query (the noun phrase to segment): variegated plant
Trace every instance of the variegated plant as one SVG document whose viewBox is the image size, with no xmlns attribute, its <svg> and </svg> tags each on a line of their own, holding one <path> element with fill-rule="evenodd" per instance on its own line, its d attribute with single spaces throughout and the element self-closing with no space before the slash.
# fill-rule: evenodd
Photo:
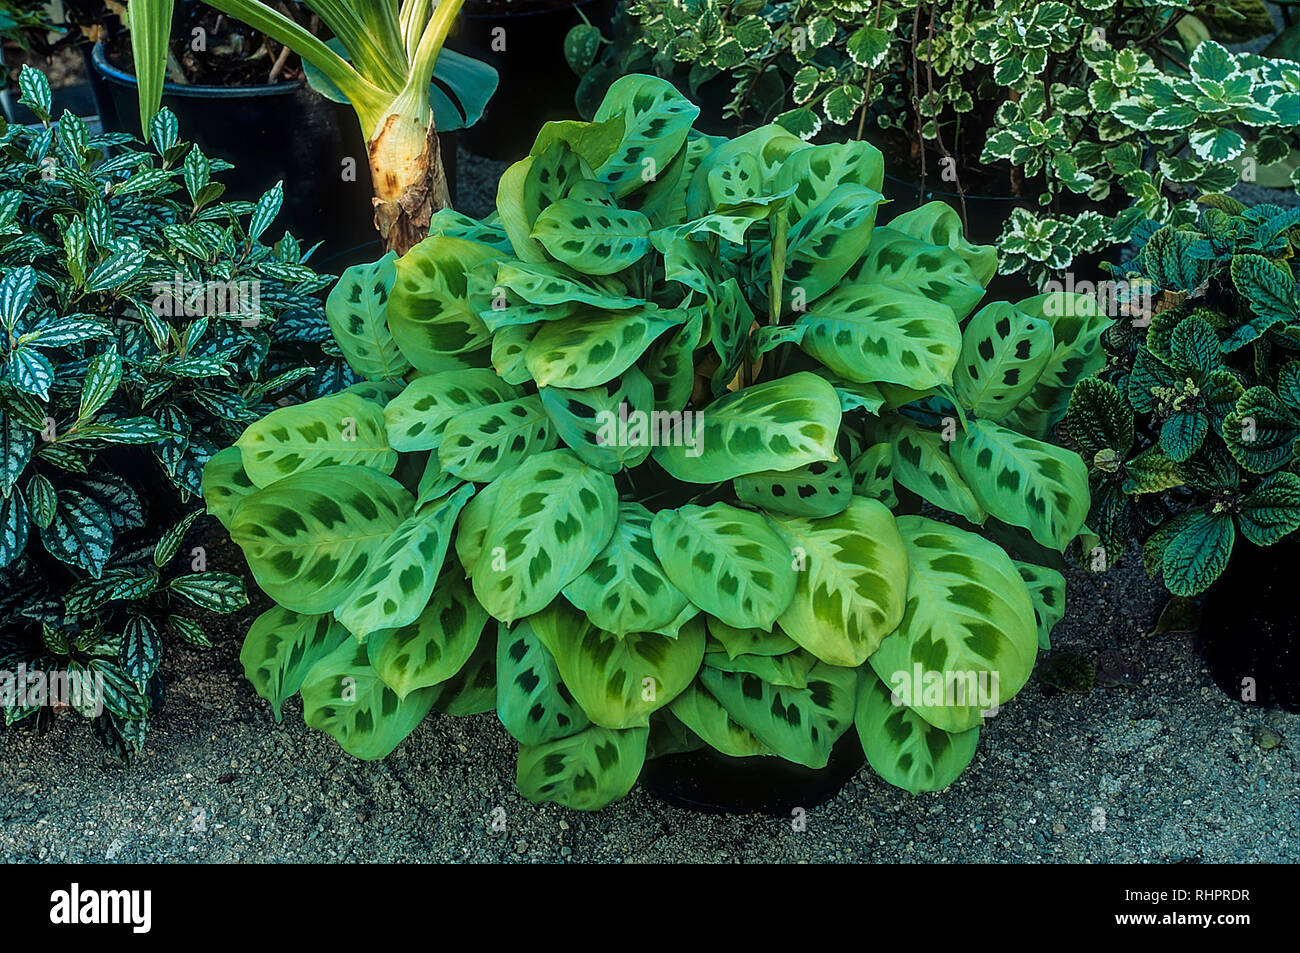
<svg viewBox="0 0 1300 953">
<path fill-rule="evenodd" d="M 339 346 L 368 381 L 341 395 L 270 413 L 207 467 L 204 493 L 276 605 L 252 626 L 242 654 L 249 678 L 274 706 L 301 690 L 306 718 L 361 758 L 387 755 L 432 708 L 456 714 L 494 711 L 519 743 L 518 784 L 526 797 L 592 810 L 628 793 L 646 758 L 705 744 L 727 755 L 779 757 L 817 769 L 855 723 L 870 762 L 886 780 L 912 791 L 943 789 L 970 763 L 983 713 L 1013 697 L 1029 676 L 1040 643 L 1063 612 L 1064 578 L 1042 564 L 1020 562 L 972 529 L 993 524 L 1035 556 L 1062 551 L 1080 531 L 1089 501 L 1083 461 L 1043 439 L 1063 412 L 1074 379 L 1098 366 L 1100 321 L 1075 296 L 1049 296 L 976 309 L 994 269 L 994 250 L 965 242 L 953 211 L 936 203 L 875 229 L 883 160 L 866 142 L 813 146 L 772 125 L 728 142 L 692 132 L 696 109 L 663 80 L 634 74 L 615 83 L 592 122 L 550 123 L 500 181 L 496 214 L 481 222 L 444 210 L 410 253 L 346 271 L 326 306 Z"/>
</svg>

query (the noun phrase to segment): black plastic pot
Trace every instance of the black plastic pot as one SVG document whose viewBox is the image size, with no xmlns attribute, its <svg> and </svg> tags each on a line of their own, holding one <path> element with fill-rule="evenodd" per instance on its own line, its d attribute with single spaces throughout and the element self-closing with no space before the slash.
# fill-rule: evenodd
<svg viewBox="0 0 1300 953">
<path fill-rule="evenodd" d="M 1230 697 L 1251 704 L 1276 706 L 1293 712 L 1300 711 L 1300 602 L 1296 595 L 1296 571 L 1300 561 L 1300 543 L 1293 536 L 1271 547 L 1258 547 L 1238 537 L 1227 568 L 1204 596 L 1199 637 L 1201 652 L 1213 680 Z"/>
<path fill-rule="evenodd" d="M 284 182 L 284 207 L 268 238 L 287 228 L 307 246 L 321 240 L 324 244 L 313 261 L 319 268 L 335 268 L 368 258 L 378 247 L 373 221 L 372 190 L 365 144 L 353 109 L 326 99 L 301 82 L 238 87 L 165 84 L 162 103 L 177 115 L 182 137 L 197 142 L 205 153 L 234 163 L 234 172 L 221 178 L 227 186 L 226 198 L 253 200 L 278 181 Z M 139 133 L 136 79 L 108 62 L 102 43 L 92 50 L 93 65 L 107 101 L 101 114 L 106 130 Z M 455 135 L 440 135 L 447 181 L 455 194 Z"/>
<path fill-rule="evenodd" d="M 647 761 L 640 776 L 640 782 L 651 794 L 672 805 L 706 813 L 741 814 L 757 813 L 788 818 L 796 808 L 811 809 L 833 798 L 857 772 L 864 762 L 864 754 L 856 731 L 851 726 L 845 735 L 834 745 L 827 766 L 821 769 L 812 769 L 770 756 L 736 758 L 723 755 L 710 748 L 660 757 Z"/>
<path fill-rule="evenodd" d="M 97 101 L 90 81 L 52 90 L 52 103 L 51 114 L 56 120 L 66 110 L 79 117 L 86 118 L 98 114 Z M 28 125 L 35 124 L 40 120 L 27 108 L 19 103 L 20 93 L 16 85 L 0 90 L 0 109 L 8 122 Z M 88 48 L 82 46 L 82 53 L 87 75 L 92 74 Z M 1 64 L 4 56 L 0 56 Z"/>
<path fill-rule="evenodd" d="M 500 82 L 481 119 L 462 133 L 464 146 L 472 153 L 501 161 L 514 161 L 527 154 L 541 125 L 547 121 L 579 118 L 573 101 L 579 79 L 564 59 L 563 44 L 569 29 L 583 21 L 577 10 L 607 35 L 614 6 L 613 0 L 579 0 L 550 7 L 519 1 L 520 11 L 507 13 L 476 12 L 470 4 L 458 18 L 446 46 L 488 63 L 497 70 Z"/>
</svg>

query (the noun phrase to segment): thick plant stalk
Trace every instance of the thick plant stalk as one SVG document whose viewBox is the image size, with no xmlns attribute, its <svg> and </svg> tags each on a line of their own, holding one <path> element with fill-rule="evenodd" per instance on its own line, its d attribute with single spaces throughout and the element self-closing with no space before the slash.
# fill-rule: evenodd
<svg viewBox="0 0 1300 953">
<path fill-rule="evenodd" d="M 376 226 L 386 251 L 393 250 L 402 255 L 427 235 L 432 212 L 451 206 L 450 196 L 440 153 L 439 140 L 431 119 L 426 123 L 392 112 L 382 120 L 379 128 L 368 144 L 368 156 L 374 192 L 373 202 Z"/>
</svg>

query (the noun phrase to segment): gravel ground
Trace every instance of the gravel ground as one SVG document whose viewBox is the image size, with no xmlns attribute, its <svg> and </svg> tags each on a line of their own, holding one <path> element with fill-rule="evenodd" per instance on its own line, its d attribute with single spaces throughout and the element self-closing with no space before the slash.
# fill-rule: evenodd
<svg viewBox="0 0 1300 953">
<path fill-rule="evenodd" d="M 1297 804 L 1300 716 L 1245 707 L 1218 692 L 1202 669 L 1190 635 L 1144 636 L 1164 598 L 1136 566 L 1101 576 L 1073 575 L 1068 616 L 1056 631 L 1053 645 L 1089 654 L 1111 649 L 1142 665 L 1136 685 L 1076 695 L 1050 693 L 1035 678 L 985 729 L 972 767 L 947 791 L 914 797 L 881 781 L 866 766 L 833 801 L 808 811 L 804 831 L 785 818 L 701 815 L 667 806 L 638 788 L 624 800 L 594 815 L 529 804 L 514 790 L 514 743 L 493 716 L 428 718 L 385 762 L 358 762 L 302 722 L 300 703 L 292 699 L 279 726 L 243 677 L 238 660 L 241 626 L 235 619 L 209 651 L 172 645 L 164 663 L 172 691 L 142 757 L 124 767 L 101 750 L 83 725 L 65 717 L 43 738 L 24 730 L 0 732 L 0 862 L 318 861 L 945 862 L 1294 862 L 1300 853 L 1300 809 Z M 1283 736 L 1283 745 L 1264 751 L 1252 738 L 1260 725 Z"/>
<path fill-rule="evenodd" d="M 881 781 L 865 766 L 834 800 L 808 811 L 803 831 L 786 818 L 702 815 L 667 806 L 641 790 L 595 815 L 529 804 L 514 790 L 514 742 L 493 716 L 428 718 L 385 762 L 358 762 L 302 722 L 298 699 L 288 702 L 280 725 L 242 677 L 238 648 L 251 615 L 226 623 L 210 651 L 172 644 L 163 666 L 172 689 L 143 755 L 127 767 L 107 756 L 83 725 L 64 717 L 44 738 L 24 729 L 0 731 L 0 862 L 318 861 L 871 862 L 1294 862 L 1300 854 L 1300 716 L 1243 706 L 1221 694 L 1203 670 L 1191 635 L 1146 636 L 1165 598 L 1134 562 L 1103 576 L 1072 574 L 1068 614 L 1054 634 L 1054 646 L 1093 656 L 1110 649 L 1142 669 L 1134 685 L 1077 695 L 1053 693 L 1035 679 L 986 727 L 970 769 L 946 791 L 914 797 Z M 488 213 L 501 165 L 461 153 L 460 209 L 474 216 Z M 1282 735 L 1283 745 L 1265 751 L 1253 740 L 1259 727 Z"/>
</svg>

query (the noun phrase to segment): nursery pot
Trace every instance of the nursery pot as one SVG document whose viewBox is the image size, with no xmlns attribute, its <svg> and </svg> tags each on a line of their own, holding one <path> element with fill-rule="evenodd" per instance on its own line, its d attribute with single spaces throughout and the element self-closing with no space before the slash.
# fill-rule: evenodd
<svg viewBox="0 0 1300 953">
<path fill-rule="evenodd" d="M 1274 705 L 1293 712 L 1300 711 L 1300 603 L 1296 597 L 1295 571 L 1300 558 L 1300 542 L 1294 535 L 1270 547 L 1258 547 L 1238 537 L 1228 566 L 1204 596 L 1199 634 L 1201 652 L 1213 680 L 1230 697 L 1253 704 Z"/>
<path fill-rule="evenodd" d="M 274 241 L 285 229 L 292 232 L 307 248 L 319 241 L 325 243 L 312 262 L 321 268 L 326 262 L 352 264 L 379 249 L 373 218 L 372 191 L 366 146 L 353 108 L 323 98 L 302 81 L 239 87 L 176 84 L 165 82 L 162 103 L 178 117 L 181 138 L 196 141 L 205 154 L 232 162 L 236 169 L 217 178 L 228 186 L 223 199 L 253 200 L 282 180 L 285 206 L 266 237 Z M 106 130 L 138 133 L 138 103 L 136 78 L 110 64 L 102 43 L 92 50 L 93 64 L 109 100 L 103 113 Z M 455 144 L 452 136 L 440 136 L 447 178 L 454 195 Z"/>
<path fill-rule="evenodd" d="M 446 46 L 492 65 L 498 72 L 499 83 L 480 120 L 461 134 L 467 151 L 500 161 L 514 161 L 529 153 L 538 128 L 546 121 L 579 118 L 574 103 L 579 78 L 566 63 L 562 43 L 571 28 L 583 22 L 582 16 L 607 34 L 614 7 L 614 0 L 470 0 L 456 21 Z"/>
<path fill-rule="evenodd" d="M 707 813 L 743 814 L 754 813 L 788 817 L 795 808 L 812 808 L 832 799 L 857 772 L 864 762 L 864 754 L 856 731 L 851 727 L 833 747 L 827 766 L 821 769 L 811 769 L 774 756 L 738 758 L 723 755 L 708 746 L 695 751 L 667 755 L 647 761 L 640 777 L 641 784 L 651 793 L 669 804 Z"/>
</svg>

